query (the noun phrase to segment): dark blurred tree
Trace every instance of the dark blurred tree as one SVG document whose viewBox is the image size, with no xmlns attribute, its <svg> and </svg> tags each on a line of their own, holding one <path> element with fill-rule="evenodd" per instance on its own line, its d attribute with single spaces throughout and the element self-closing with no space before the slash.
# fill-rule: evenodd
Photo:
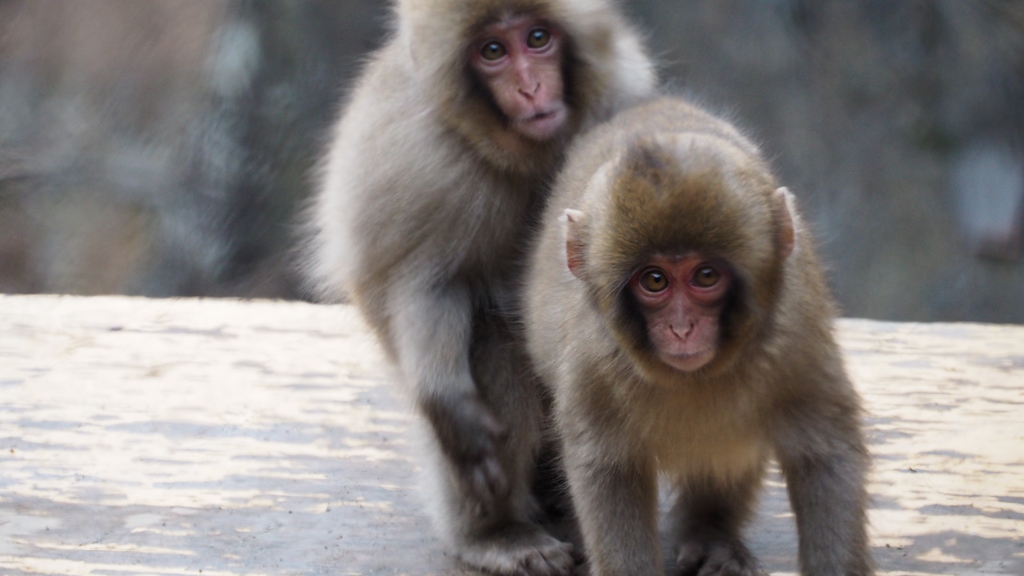
<svg viewBox="0 0 1024 576">
<path fill-rule="evenodd" d="M 300 0 L 281 1 L 221 0 L 182 3 L 171 0 L 0 0 L 0 290 L 15 292 L 130 293 L 150 295 L 228 295 L 294 297 L 299 293 L 297 274 L 291 261 L 296 211 L 308 192 L 314 163 L 348 77 L 354 74 L 360 57 L 379 43 L 386 5 L 372 1 Z"/>
<path fill-rule="evenodd" d="M 637 16 L 649 25 L 654 50 L 663 56 L 666 75 L 714 106 L 728 111 L 759 138 L 815 223 L 832 267 L 832 279 L 846 315 L 905 320 L 973 320 L 1024 323 L 1024 264 L 1021 260 L 1021 230 L 1024 213 L 1024 3 L 1014 0 L 771 0 L 652 0 L 632 3 Z"/>
<path fill-rule="evenodd" d="M 331 0 L 288 2 L 249 0 L 232 3 L 227 18 L 216 33 L 209 61 L 209 87 L 202 114 L 192 122 L 181 193 L 168 198 L 168 208 L 162 212 L 164 245 L 146 280 L 145 293 L 164 295 L 252 295 L 298 297 L 301 283 L 295 264 L 296 213 L 312 182 L 315 161 L 332 121 L 347 78 L 353 74 L 359 57 L 380 43 L 383 4 L 378 2 L 340 2 Z"/>
<path fill-rule="evenodd" d="M 379 0 L 90 0 L 0 0 L 0 291 L 295 297 L 302 295 L 296 264 L 297 214 L 309 190 L 321 144 L 361 58 L 381 42 L 388 8 Z M 975 320 L 1024 323 L 1024 2 L 1014 0 L 637 0 L 623 3 L 647 30 L 671 88 L 688 91 L 747 128 L 759 139 L 817 227 L 845 314 L 903 320 Z"/>
</svg>

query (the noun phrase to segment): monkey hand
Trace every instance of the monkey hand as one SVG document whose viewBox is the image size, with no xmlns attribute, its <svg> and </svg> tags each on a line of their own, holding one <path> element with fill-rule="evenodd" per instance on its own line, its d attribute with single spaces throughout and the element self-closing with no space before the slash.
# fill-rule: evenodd
<svg viewBox="0 0 1024 576">
<path fill-rule="evenodd" d="M 683 576 L 761 576 L 765 573 L 760 570 L 755 559 L 742 543 L 737 542 L 733 543 L 724 540 L 707 542 L 697 541 L 686 542 L 680 547 L 677 558 L 677 573 Z"/>
<path fill-rule="evenodd" d="M 461 481 L 472 498 L 473 513 L 480 516 L 486 516 L 492 513 L 499 502 L 510 493 L 510 481 L 498 458 L 498 445 L 507 440 L 507 429 L 494 415 L 492 411 L 474 392 L 431 402 L 426 411 L 443 451 L 456 470 Z"/>
</svg>

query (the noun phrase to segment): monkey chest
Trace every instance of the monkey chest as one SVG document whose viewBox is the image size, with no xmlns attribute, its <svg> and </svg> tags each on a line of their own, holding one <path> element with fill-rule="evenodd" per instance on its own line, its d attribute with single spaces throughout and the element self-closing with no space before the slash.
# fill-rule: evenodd
<svg viewBox="0 0 1024 576">
<path fill-rule="evenodd" d="M 759 415 L 738 405 L 726 406 L 702 405 L 698 402 L 690 402 L 671 410 L 658 410 L 658 416 L 643 434 L 645 443 L 656 458 L 662 471 L 672 473 L 711 473 L 717 475 L 739 475 L 761 466 L 769 448 L 766 434 L 759 422 Z"/>
</svg>

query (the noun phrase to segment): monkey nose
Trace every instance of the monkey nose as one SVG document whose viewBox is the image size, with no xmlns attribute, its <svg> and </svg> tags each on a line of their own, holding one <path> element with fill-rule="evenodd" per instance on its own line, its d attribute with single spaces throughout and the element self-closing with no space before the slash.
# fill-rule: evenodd
<svg viewBox="0 0 1024 576">
<path fill-rule="evenodd" d="M 537 82 L 533 84 L 531 89 L 531 84 L 525 84 L 520 87 L 519 90 L 520 93 L 527 98 L 532 100 L 537 93 L 539 92 L 541 83 Z"/>
<path fill-rule="evenodd" d="M 695 327 L 694 322 L 688 322 L 684 324 L 685 329 L 681 330 L 678 325 L 674 324 L 670 324 L 669 328 L 675 337 L 681 341 L 686 341 L 692 333 Z"/>
</svg>

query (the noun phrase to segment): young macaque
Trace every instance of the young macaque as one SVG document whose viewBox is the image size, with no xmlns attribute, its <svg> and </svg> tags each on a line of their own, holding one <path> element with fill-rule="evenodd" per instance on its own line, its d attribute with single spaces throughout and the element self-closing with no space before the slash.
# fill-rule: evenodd
<svg viewBox="0 0 1024 576">
<path fill-rule="evenodd" d="M 527 360 L 515 306 L 529 231 L 539 216 L 549 185 L 576 133 L 653 92 L 654 71 L 637 35 L 608 0 L 398 0 L 392 37 L 368 62 L 347 103 L 325 161 L 323 179 L 313 207 L 312 271 L 326 297 L 348 296 L 359 307 L 430 426 L 440 489 L 435 497 L 441 529 L 467 563 L 494 573 L 541 576 L 570 573 L 575 560 L 571 546 L 548 534 L 534 486 L 557 485 L 557 466 L 541 466 L 537 457 L 545 447 L 547 404 Z"/>
<path fill-rule="evenodd" d="M 741 531 L 753 512 L 768 460 L 775 456 L 785 477 L 799 533 L 799 569 L 806 576 L 873 574 L 865 527 L 865 475 L 869 461 L 861 431 L 859 398 L 847 376 L 833 334 L 834 309 L 811 237 L 794 207 L 793 195 L 779 186 L 756 147 L 729 124 L 679 99 L 663 98 L 624 112 L 577 141 L 557 182 L 530 265 L 526 298 L 528 346 L 543 380 L 550 387 L 572 497 L 593 576 L 661 574 L 664 568 L 657 527 L 658 473 L 672 482 L 679 495 L 672 511 L 677 573 L 703 576 L 760 574 L 757 562 L 743 542 Z"/>
</svg>

